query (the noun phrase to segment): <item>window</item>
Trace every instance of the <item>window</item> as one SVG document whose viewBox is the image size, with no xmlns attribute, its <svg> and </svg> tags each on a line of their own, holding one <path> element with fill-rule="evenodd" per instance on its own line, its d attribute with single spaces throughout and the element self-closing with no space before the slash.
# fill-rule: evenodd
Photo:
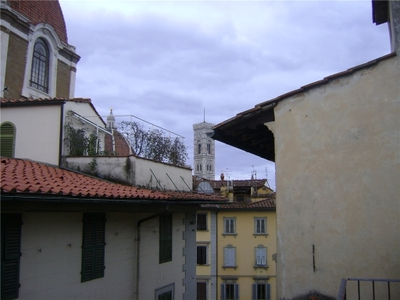
<svg viewBox="0 0 400 300">
<path fill-rule="evenodd" d="M 224 218 L 224 234 L 235 234 L 235 218 Z"/>
<path fill-rule="evenodd" d="M 267 248 L 261 245 L 259 245 L 259 246 L 255 248 L 255 266 L 258 267 L 266 267 L 267 265 Z"/>
<path fill-rule="evenodd" d="M 166 292 L 162 294 L 161 293 L 158 297 L 158 300 L 172 300 L 172 291 L 167 291 L 169 292 Z"/>
<path fill-rule="evenodd" d="M 224 266 L 222 267 L 236 267 L 236 248 L 231 245 L 226 246 L 228 247 L 224 247 Z"/>
<path fill-rule="evenodd" d="M 171 214 L 167 214 L 165 215 L 161 215 L 159 218 L 159 264 L 167 262 L 172 261 L 172 216 Z"/>
<path fill-rule="evenodd" d="M 207 153 L 210 154 L 211 154 L 211 146 L 208 142 L 207 147 Z"/>
<path fill-rule="evenodd" d="M 235 300 L 239 299 L 239 285 L 235 283 L 224 283 L 222 284 L 221 285 L 221 300 L 231 300 L 229 299 Z"/>
<path fill-rule="evenodd" d="M 155 299 L 158 300 L 173 300 L 174 298 L 174 284 L 169 284 L 169 285 L 162 287 L 156 290 L 155 291 Z"/>
<path fill-rule="evenodd" d="M 197 246 L 197 264 L 199 265 L 203 265 L 207 264 L 207 246 Z"/>
<path fill-rule="evenodd" d="M 1 214 L 1 299 L 14 299 L 19 297 L 19 281 L 20 261 L 21 251 L 20 253 L 21 241 L 21 234 L 22 214 Z"/>
<path fill-rule="evenodd" d="M 32 87 L 43 92 L 48 93 L 49 69 L 49 51 L 48 47 L 46 43 L 42 38 L 38 38 L 35 43 L 33 51 L 32 64 L 31 70 L 30 85 Z"/>
<path fill-rule="evenodd" d="M 201 144 L 198 144 L 198 154 L 201 154 Z"/>
<path fill-rule="evenodd" d="M 105 244 L 105 213 L 84 213 L 83 218 L 83 231 L 82 254 L 82 259 L 81 282 L 92 280 L 98 278 L 104 277 L 104 273 L 105 265 L 104 267 Z"/>
<path fill-rule="evenodd" d="M 197 230 L 207 230 L 207 214 L 205 213 L 198 213 L 197 216 Z"/>
<path fill-rule="evenodd" d="M 207 300 L 207 283 L 205 282 L 197 282 L 197 293 L 196 300 Z"/>
<path fill-rule="evenodd" d="M 255 218 L 255 234 L 266 234 L 266 218 Z"/>
<path fill-rule="evenodd" d="M 264 284 L 266 283 L 259 284 L 261 283 L 257 283 L 252 285 L 252 300 L 271 300 L 271 297 L 270 284 Z"/>
<path fill-rule="evenodd" d="M 244 196 L 242 195 L 238 196 L 237 196 L 236 200 L 238 201 L 236 202 L 244 202 Z"/>
<path fill-rule="evenodd" d="M 0 156 L 10 157 L 14 157 L 15 134 L 15 129 L 13 124 L 9 122 L 5 122 L 1 124 L 0 133 Z"/>
</svg>

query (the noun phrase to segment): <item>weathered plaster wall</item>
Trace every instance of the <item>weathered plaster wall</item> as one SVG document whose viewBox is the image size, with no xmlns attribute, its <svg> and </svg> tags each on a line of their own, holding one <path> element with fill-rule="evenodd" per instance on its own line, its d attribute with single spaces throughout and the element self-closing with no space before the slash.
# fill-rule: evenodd
<svg viewBox="0 0 400 300">
<path fill-rule="evenodd" d="M 15 158 L 25 158 L 37 161 L 58 165 L 60 144 L 59 135 L 60 137 L 61 115 L 61 109 L 60 105 L 54 105 L 52 106 L 42 106 L 28 107 L 24 109 L 20 107 L 6 107 L 1 109 L 1 122 L 9 121 L 15 125 Z"/>
<path fill-rule="evenodd" d="M 183 254 L 185 243 L 183 236 L 185 230 L 184 219 L 184 213 L 173 213 L 173 223 L 172 234 L 173 238 L 172 261 L 159 264 L 159 217 L 155 218 L 142 223 L 141 228 L 140 264 L 139 277 L 139 299 L 153 299 L 154 295 L 155 289 L 163 287 L 167 285 L 174 284 L 175 288 L 175 299 L 181 299 L 185 291 L 184 279 L 185 275 L 184 268 L 185 262 L 185 258 Z M 195 235 L 194 230 L 191 234 Z"/>
<path fill-rule="evenodd" d="M 107 213 L 106 232 L 105 265 L 105 277 L 81 283 L 81 277 L 82 213 L 54 213 L 48 212 L 38 213 L 23 213 L 23 220 L 21 242 L 20 279 L 21 285 L 19 299 L 134 299 L 135 253 L 135 224 L 132 214 L 118 213 Z"/>
<path fill-rule="evenodd" d="M 192 189 L 191 169 L 178 167 L 171 165 L 131 156 L 125 157 L 103 156 L 97 157 L 65 157 L 66 167 L 89 173 L 95 173 L 100 177 L 105 179 L 114 180 L 135 186 L 140 186 L 152 189 L 157 189 L 176 190 L 176 186 L 179 191 L 189 191 L 187 185 Z M 94 160 L 96 163 L 95 169 L 93 164 Z M 157 182 L 156 177 L 160 183 Z"/>
<path fill-rule="evenodd" d="M 400 278 L 400 188 L 399 184 L 400 174 L 400 57 L 394 57 L 385 60 L 374 66 L 312 89 L 305 93 L 280 102 L 275 109 L 275 140 L 277 191 L 278 265 L 278 296 L 288 298 L 315 289 L 335 297 L 339 291 L 340 279 L 344 277 L 385 278 Z M 315 248 L 315 272 L 313 266 L 313 244 Z"/>
</svg>

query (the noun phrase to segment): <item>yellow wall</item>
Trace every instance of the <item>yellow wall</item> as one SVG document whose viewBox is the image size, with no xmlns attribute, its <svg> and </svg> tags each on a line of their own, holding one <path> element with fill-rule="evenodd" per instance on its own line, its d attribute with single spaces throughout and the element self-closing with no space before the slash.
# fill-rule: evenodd
<svg viewBox="0 0 400 300">
<path fill-rule="evenodd" d="M 271 284 L 271 299 L 276 299 L 276 264 L 272 257 L 276 252 L 276 213 L 269 211 L 219 211 L 218 216 L 218 258 L 217 256 L 218 266 L 217 270 L 218 280 L 217 284 L 218 290 L 223 282 L 222 276 L 232 276 L 237 277 L 236 283 L 239 284 L 239 299 L 251 299 L 252 285 L 254 282 L 253 276 L 267 276 L 270 278 L 267 283 Z M 227 245 L 231 245 L 236 248 L 236 262 L 237 268 L 223 268 L 224 258 L 224 249 Z M 260 244 L 267 248 L 267 262 L 268 268 L 254 268 L 255 262 L 255 248 Z M 254 235 L 254 217 L 267 217 L 267 235 Z M 236 217 L 236 235 L 223 235 L 223 223 L 224 217 Z M 220 291 L 218 291 L 218 299 L 220 299 Z"/>
</svg>

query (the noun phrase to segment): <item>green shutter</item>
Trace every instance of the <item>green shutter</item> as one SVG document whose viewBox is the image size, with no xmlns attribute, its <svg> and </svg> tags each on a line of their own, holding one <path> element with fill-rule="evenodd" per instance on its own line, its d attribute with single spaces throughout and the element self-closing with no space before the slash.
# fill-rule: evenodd
<svg viewBox="0 0 400 300">
<path fill-rule="evenodd" d="M 161 215 L 159 219 L 159 263 L 162 263 L 167 262 L 172 260 L 172 217 L 171 213 L 166 215 Z"/>
<path fill-rule="evenodd" d="M 0 134 L 0 156 L 10 157 L 14 157 L 14 135 L 15 137 L 14 129 L 13 125 L 10 123 L 4 123 L 1 125 Z"/>
<path fill-rule="evenodd" d="M 21 243 L 21 224 L 22 214 L 1 214 L 1 221 L 1 299 L 5 300 L 18 298 L 19 294 L 19 278 L 21 249 L 20 251 Z"/>
<path fill-rule="evenodd" d="M 104 267 L 105 245 L 105 213 L 85 213 L 83 219 L 83 229 L 82 252 L 82 261 L 81 280 L 82 282 L 98 278 L 104 277 L 104 273 L 105 265 Z"/>
</svg>

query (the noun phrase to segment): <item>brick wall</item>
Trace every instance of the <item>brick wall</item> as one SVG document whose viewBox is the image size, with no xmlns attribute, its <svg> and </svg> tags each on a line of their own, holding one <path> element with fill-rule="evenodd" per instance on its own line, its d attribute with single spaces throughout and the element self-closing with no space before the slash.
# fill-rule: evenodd
<svg viewBox="0 0 400 300">
<path fill-rule="evenodd" d="M 70 94 L 69 92 L 70 84 L 70 78 L 71 70 L 69 66 L 63 62 L 59 60 L 58 59 L 57 72 L 56 93 L 56 97 L 65 98 L 69 98 Z"/>
<path fill-rule="evenodd" d="M 123 137 L 120 132 L 116 131 L 114 131 L 115 147 L 115 155 L 120 156 L 130 156 L 129 145 Z M 105 148 L 104 150 L 109 154 L 113 154 L 112 139 L 110 135 L 106 135 L 105 140 Z"/>
<path fill-rule="evenodd" d="M 7 63 L 5 78 L 5 86 L 9 86 L 9 91 L 3 96 L 6 98 L 20 98 L 23 84 L 28 44 L 28 42 L 11 32 L 9 34 L 9 45 Z"/>
<path fill-rule="evenodd" d="M 54 28 L 62 42 L 68 43 L 67 36 L 66 26 L 61 8 L 58 0 L 44 0 L 36 1 L 16 0 L 8 1 L 8 2 L 11 7 L 25 16 L 30 20 L 32 24 L 36 25 L 40 23 L 45 23 L 50 24 Z"/>
</svg>

